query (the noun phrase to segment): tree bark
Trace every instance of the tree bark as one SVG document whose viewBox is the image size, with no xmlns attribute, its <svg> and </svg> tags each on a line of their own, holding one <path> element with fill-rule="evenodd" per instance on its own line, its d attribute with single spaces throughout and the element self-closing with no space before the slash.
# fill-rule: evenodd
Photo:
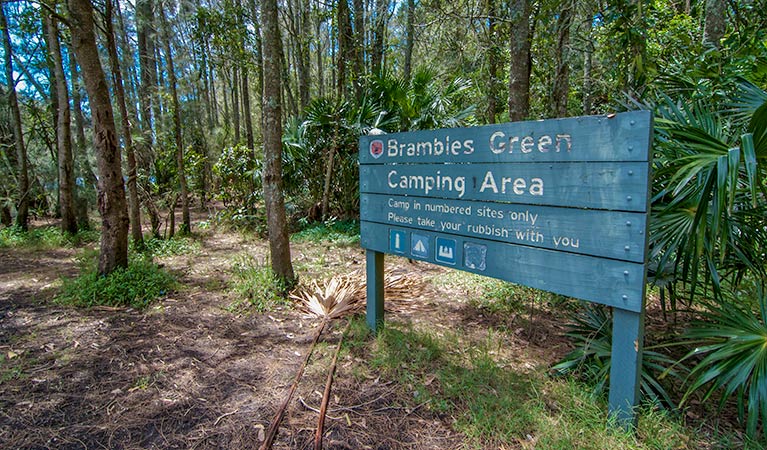
<svg viewBox="0 0 767 450">
<path fill-rule="evenodd" d="M 141 112 L 141 126 L 143 137 L 139 153 L 139 163 L 145 174 L 150 174 L 154 159 L 154 105 L 159 103 L 153 99 L 157 83 L 157 68 L 154 43 L 156 36 L 154 25 L 154 8 L 153 0 L 136 0 L 136 24 L 140 74 L 139 101 Z M 150 186 L 138 187 L 142 190 L 143 201 L 150 220 L 153 236 L 160 237 L 160 216 Z"/>
<path fill-rule="evenodd" d="M 551 116 L 559 118 L 567 116 L 568 97 L 570 88 L 569 79 L 569 61 L 568 61 L 570 42 L 570 31 L 575 8 L 574 3 L 570 0 L 562 2 L 562 10 L 557 21 L 558 43 L 556 51 L 555 65 L 555 74 L 552 87 L 551 110 Z"/>
<path fill-rule="evenodd" d="M 23 135 L 21 116 L 16 89 L 16 83 L 13 76 L 12 50 L 10 36 L 4 9 L 4 3 L 0 3 L 0 29 L 2 29 L 6 77 L 9 86 L 8 93 L 17 161 L 18 196 L 17 203 L 17 214 L 15 223 L 17 227 L 24 231 L 28 230 L 29 200 L 29 193 L 30 187 L 28 169 L 28 160 Z"/>
<path fill-rule="evenodd" d="M 521 121 L 529 116 L 529 102 L 531 59 L 530 51 L 531 45 L 530 20 L 531 8 L 529 0 L 511 0 L 511 29 L 510 52 L 509 91 L 509 116 L 511 121 Z"/>
<path fill-rule="evenodd" d="M 75 152 L 79 177 L 81 181 L 78 194 L 75 196 L 77 211 L 78 228 L 82 230 L 90 229 L 90 223 L 88 215 L 89 208 L 88 203 L 89 193 L 93 192 L 97 183 L 97 179 L 90 166 L 87 155 L 86 144 L 86 140 L 84 130 L 85 124 L 82 111 L 82 100 L 80 91 L 81 87 L 75 54 L 71 53 L 69 58 L 70 66 L 70 74 L 72 86 L 72 99 L 75 127 L 74 138 Z"/>
<path fill-rule="evenodd" d="M 166 58 L 168 67 L 167 68 L 173 106 L 173 119 L 176 150 L 177 174 L 180 185 L 180 190 L 182 213 L 182 224 L 180 228 L 181 234 L 187 234 L 191 232 L 191 223 L 189 205 L 189 197 L 186 177 L 185 172 L 184 153 L 181 123 L 181 110 L 177 90 L 177 81 L 172 51 L 170 43 L 171 38 L 170 27 L 165 12 L 165 8 L 162 8 L 161 17 L 163 29 Z"/>
<path fill-rule="evenodd" d="M 488 20 L 487 41 L 488 50 L 486 58 L 488 70 L 486 119 L 487 123 L 492 124 L 496 122 L 496 116 L 498 108 L 497 102 L 498 88 L 498 70 L 499 66 L 498 62 L 501 57 L 501 50 L 498 45 L 497 16 L 496 0 L 486 0 L 486 7 Z"/>
<path fill-rule="evenodd" d="M 246 67 L 243 67 L 242 72 L 242 99 L 244 120 L 245 124 L 246 140 L 247 147 L 252 151 L 255 149 L 254 140 L 253 124 L 252 117 L 250 100 L 248 71 Z"/>
<path fill-rule="evenodd" d="M 263 100 L 263 131 L 264 153 L 263 188 L 266 209 L 272 268 L 275 275 L 284 281 L 288 287 L 296 283 L 291 260 L 282 184 L 281 154 L 282 150 L 281 101 L 281 40 L 278 25 L 277 0 L 263 0 L 261 5 L 264 37 L 263 41 L 264 75 Z"/>
<path fill-rule="evenodd" d="M 339 98 L 348 98 L 347 80 L 348 68 L 350 58 L 352 37 L 350 14 L 347 0 L 338 0 L 337 13 L 338 40 L 337 67 L 337 94 Z"/>
<path fill-rule="evenodd" d="M 354 29 L 353 40 L 353 49 L 354 61 L 353 80 L 355 96 L 359 100 L 362 96 L 362 91 L 363 69 L 364 65 L 363 62 L 365 54 L 364 37 L 365 32 L 364 25 L 364 9 L 362 0 L 353 0 Z"/>
<path fill-rule="evenodd" d="M 407 10 L 405 34 L 405 41 L 404 76 L 406 82 L 410 81 L 412 70 L 412 57 L 414 46 L 414 38 L 415 40 L 414 30 L 415 0 L 407 0 Z"/>
<path fill-rule="evenodd" d="M 128 259 L 128 228 L 129 222 L 121 166 L 121 162 L 112 107 L 105 75 L 99 59 L 99 54 L 95 38 L 92 5 L 89 0 L 69 0 L 69 7 L 72 24 L 71 30 L 74 50 L 81 65 L 82 73 L 85 83 L 93 118 L 94 138 L 99 176 L 98 185 L 98 205 L 102 220 L 102 230 L 98 268 L 100 274 L 107 275 L 119 267 L 127 267 Z"/>
<path fill-rule="evenodd" d="M 373 43 L 370 57 L 371 61 L 371 71 L 373 75 L 380 75 L 383 68 L 386 27 L 388 20 L 388 16 L 389 0 L 376 0 Z"/>
<path fill-rule="evenodd" d="M 705 17 L 703 35 L 703 43 L 712 45 L 716 48 L 720 48 L 720 42 L 726 31 L 727 7 L 725 0 L 705 0 Z"/>
<path fill-rule="evenodd" d="M 76 234 L 78 230 L 77 216 L 75 209 L 74 193 L 75 185 L 72 149 L 71 124 L 68 90 L 63 65 L 58 30 L 57 20 L 49 10 L 44 12 L 44 19 L 48 40 L 48 50 L 51 60 L 51 65 L 53 69 L 51 83 L 56 85 L 57 107 L 56 116 L 59 186 L 59 205 L 61 216 L 61 231 L 70 234 Z M 55 0 L 50 6 L 53 10 L 57 9 Z"/>
<path fill-rule="evenodd" d="M 121 116 L 122 130 L 128 169 L 128 175 L 127 184 L 129 196 L 128 201 L 131 236 L 134 244 L 139 248 L 143 248 L 143 236 L 140 215 L 140 205 L 137 186 L 137 169 L 130 122 L 126 104 L 126 99 L 123 81 L 117 51 L 112 20 L 112 0 L 106 0 L 105 16 L 107 49 L 112 73 L 112 83 Z M 119 6 L 118 0 L 114 0 L 117 5 Z"/>
<path fill-rule="evenodd" d="M 235 144 L 240 144 L 241 139 L 240 128 L 240 113 L 239 84 L 238 67 L 235 65 L 232 69 L 232 81 L 231 85 L 232 99 L 232 118 Z"/>
</svg>

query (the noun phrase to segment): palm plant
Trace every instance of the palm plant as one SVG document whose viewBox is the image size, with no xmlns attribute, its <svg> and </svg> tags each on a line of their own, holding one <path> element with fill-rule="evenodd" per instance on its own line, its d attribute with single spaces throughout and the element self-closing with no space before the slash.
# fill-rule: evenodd
<svg viewBox="0 0 767 450">
<path fill-rule="evenodd" d="M 696 346 L 684 359 L 697 356 L 706 356 L 692 368 L 689 378 L 691 382 L 681 403 L 685 403 L 695 391 L 706 388 L 702 400 L 707 401 L 715 392 L 723 391 L 719 404 L 720 409 L 725 405 L 726 401 L 734 395 L 737 400 L 738 411 L 741 422 L 746 418 L 746 431 L 749 436 L 754 437 L 761 417 L 762 424 L 767 416 L 767 295 L 760 287 L 756 293 L 758 314 L 754 314 L 752 305 L 732 295 L 708 306 L 707 311 L 703 313 L 703 321 L 696 322 L 686 333 L 686 338 Z M 763 434 L 767 437 L 767 429 L 762 427 Z"/>
<path fill-rule="evenodd" d="M 573 322 L 569 325 L 567 335 L 573 342 L 576 347 L 551 369 L 559 375 L 578 373 L 585 381 L 594 386 L 594 392 L 599 395 L 603 393 L 608 385 L 611 363 L 612 341 L 612 316 L 608 313 L 608 309 L 600 305 L 589 303 L 572 318 Z M 646 347 L 643 353 L 640 388 L 643 396 L 660 405 L 673 406 L 674 402 L 661 383 L 661 379 L 667 375 L 681 379 L 679 373 L 673 369 L 674 360 L 658 351 L 658 347 Z"/>
<path fill-rule="evenodd" d="M 767 93 L 744 82 L 738 96 L 725 111 L 718 111 L 704 100 L 674 101 L 665 95 L 657 109 L 653 204 L 650 237 L 653 258 L 661 271 L 672 261 L 677 277 L 690 283 L 692 293 L 701 278 L 710 283 L 716 295 L 720 295 L 723 278 L 735 284 L 747 273 L 754 273 L 761 277 L 766 276 L 762 253 L 767 247 L 767 234 L 765 214 L 767 199 L 764 184 L 767 153 Z"/>
</svg>

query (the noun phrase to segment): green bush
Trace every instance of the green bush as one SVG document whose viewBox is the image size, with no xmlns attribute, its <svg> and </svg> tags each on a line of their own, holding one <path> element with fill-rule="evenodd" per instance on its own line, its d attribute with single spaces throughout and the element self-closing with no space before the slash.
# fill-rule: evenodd
<svg viewBox="0 0 767 450">
<path fill-rule="evenodd" d="M 339 221 L 332 218 L 322 223 L 315 223 L 307 226 L 300 231 L 292 235 L 292 240 L 298 242 L 311 242 L 315 243 L 324 242 L 328 242 L 342 246 L 352 246 L 359 243 L 360 235 L 359 222 L 355 220 Z"/>
<path fill-rule="evenodd" d="M 576 347 L 551 369 L 558 375 L 575 374 L 594 387 L 594 393 L 598 395 L 604 393 L 609 384 L 609 378 L 611 366 L 612 338 L 613 319 L 607 308 L 596 304 L 588 303 L 573 318 L 567 333 Z M 640 387 L 643 397 L 660 406 L 674 407 L 674 403 L 661 382 L 663 376 L 670 375 L 679 379 L 680 375 L 674 368 L 674 360 L 652 347 L 644 347 Z"/>
<path fill-rule="evenodd" d="M 261 264 L 252 257 L 246 256 L 238 259 L 233 266 L 233 289 L 237 295 L 237 299 L 229 307 L 233 310 L 241 309 L 245 302 L 259 312 L 269 311 L 276 307 L 289 304 L 286 295 L 288 290 L 284 283 L 274 274 L 268 263 Z"/>
<path fill-rule="evenodd" d="M 705 389 L 703 400 L 707 402 L 715 392 L 722 392 L 719 405 L 721 409 L 731 397 L 735 396 L 740 420 L 746 422 L 746 432 L 751 437 L 755 437 L 761 418 L 763 437 L 767 437 L 767 430 L 764 426 L 764 420 L 767 415 L 767 294 L 758 288 L 755 294 L 751 293 L 735 298 L 722 298 L 715 304 L 707 305 L 707 311 L 703 313 L 703 320 L 695 323 L 685 334 L 688 342 L 696 346 L 684 359 L 701 355 L 705 356 L 692 369 L 689 377 L 691 381 L 682 403 L 688 400 L 693 392 Z M 757 305 L 755 309 L 747 300 L 755 297 Z"/>
<path fill-rule="evenodd" d="M 64 247 L 74 247 L 85 243 L 98 241 L 99 237 L 99 232 L 92 230 L 81 231 L 74 235 L 63 233 L 60 228 L 52 226 L 31 229 L 26 232 L 15 226 L 0 229 L 0 248 L 22 248 L 45 249 Z"/>
<path fill-rule="evenodd" d="M 201 246 L 193 237 L 189 236 L 174 235 L 171 239 L 166 239 L 152 238 L 144 240 L 144 247 L 142 251 L 145 255 L 153 257 L 171 256 L 175 255 L 192 254 L 199 253 Z"/>
<path fill-rule="evenodd" d="M 104 306 L 143 308 L 147 306 L 151 301 L 164 295 L 176 286 L 174 278 L 146 257 L 139 257 L 131 260 L 127 268 L 119 268 L 106 276 L 99 275 L 92 258 L 87 255 L 83 258 L 84 262 L 80 275 L 74 278 L 64 280 L 61 292 L 56 298 L 59 303 L 83 307 Z"/>
</svg>

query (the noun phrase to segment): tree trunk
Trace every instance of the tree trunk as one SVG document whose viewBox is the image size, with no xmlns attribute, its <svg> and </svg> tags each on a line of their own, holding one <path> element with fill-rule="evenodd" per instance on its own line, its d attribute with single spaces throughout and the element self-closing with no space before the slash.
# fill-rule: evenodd
<svg viewBox="0 0 767 450">
<path fill-rule="evenodd" d="M 129 213 L 131 236 L 137 248 L 143 248 L 143 236 L 140 215 L 140 203 L 138 198 L 136 161 L 131 133 L 132 133 L 126 102 L 124 87 L 117 51 L 112 20 L 112 0 L 106 0 L 105 16 L 107 49 L 112 73 L 112 83 L 121 116 L 122 130 L 128 169 L 128 175 L 127 184 L 129 196 Z M 118 0 L 114 0 L 115 4 L 119 5 Z"/>
<path fill-rule="evenodd" d="M 354 86 L 355 95 L 358 100 L 362 98 L 362 93 L 363 63 L 365 50 L 364 43 L 364 9 L 362 0 L 353 0 L 354 30 L 353 38 L 354 72 L 352 77 Z"/>
<path fill-rule="evenodd" d="M 136 0 L 136 24 L 140 74 L 139 103 L 141 111 L 141 126 L 143 137 L 139 153 L 139 163 L 146 174 L 150 174 L 154 159 L 154 135 L 153 131 L 154 125 L 154 106 L 157 102 L 153 99 L 157 81 L 157 66 L 155 56 L 155 45 L 156 33 L 154 27 L 154 15 L 153 0 Z M 150 220 L 153 236 L 160 237 L 160 217 L 153 196 L 151 186 L 139 186 L 142 193 L 143 202 Z"/>
<path fill-rule="evenodd" d="M 316 38 L 315 44 L 317 49 L 316 54 L 317 69 L 318 89 L 319 98 L 324 96 L 324 67 L 323 65 L 324 47 L 321 35 L 322 24 L 324 21 L 319 13 L 321 5 L 321 0 L 318 0 L 315 7 L 318 12 L 315 16 L 316 16 L 315 28 Z"/>
<path fill-rule="evenodd" d="M 249 87 L 249 80 L 247 68 L 243 66 L 242 71 L 242 101 L 246 135 L 246 143 L 248 148 L 252 151 L 255 149 L 254 140 L 253 123 L 251 109 Z"/>
<path fill-rule="evenodd" d="M 68 89 L 64 72 L 60 44 L 58 34 L 58 27 L 57 20 L 49 11 L 43 10 L 44 19 L 48 40 L 48 49 L 53 70 L 51 74 L 51 83 L 56 86 L 57 106 L 56 122 L 57 136 L 59 187 L 59 205 L 61 216 L 61 229 L 63 233 L 76 234 L 78 230 L 77 216 L 75 210 L 74 192 L 75 184 L 72 149 L 71 126 Z M 50 6 L 55 10 L 56 6 L 55 0 Z"/>
<path fill-rule="evenodd" d="M 232 99 L 232 118 L 235 144 L 239 144 L 241 139 L 240 130 L 240 113 L 239 84 L 238 67 L 234 66 L 232 69 L 232 81 L 231 85 Z"/>
<path fill-rule="evenodd" d="M 85 83 L 93 118 L 94 138 L 99 176 L 98 185 L 98 205 L 102 220 L 102 230 L 98 270 L 100 274 L 107 275 L 119 267 L 127 267 L 128 259 L 128 219 L 120 156 L 112 107 L 105 75 L 99 59 L 99 54 L 95 39 L 92 6 L 89 0 L 69 0 L 69 6 L 72 24 L 71 30 L 74 50 L 81 65 L 82 73 Z"/>
<path fill-rule="evenodd" d="M 299 21 L 296 50 L 297 69 L 298 81 L 298 89 L 300 112 L 302 113 L 310 103 L 310 57 L 309 42 L 310 38 L 309 10 L 310 8 L 308 0 L 299 0 L 297 5 L 299 10 L 297 16 Z"/>
<path fill-rule="evenodd" d="M 389 4 L 389 0 L 376 0 L 375 13 L 373 42 L 371 54 L 371 71 L 373 75 L 380 75 L 382 71 L 384 58 L 385 37 Z"/>
<path fill-rule="evenodd" d="M 182 224 L 180 228 L 181 234 L 187 234 L 191 232 L 191 223 L 189 205 L 189 199 L 187 183 L 185 172 L 184 153 L 181 124 L 181 110 L 177 90 L 177 81 L 172 51 L 170 43 L 171 38 L 170 27 L 165 12 L 164 7 L 161 11 L 161 17 L 164 35 L 164 42 L 167 64 L 167 69 L 173 106 L 173 116 L 174 132 L 176 147 L 177 174 L 180 185 L 180 189 L 182 213 Z"/>
<path fill-rule="evenodd" d="M 4 9 L 4 2 L 0 6 L 0 29 L 2 29 L 6 77 L 9 86 L 8 93 L 15 145 L 17 164 L 18 193 L 17 206 L 16 226 L 25 232 L 28 228 L 29 200 L 29 192 L 30 188 L 28 170 L 28 162 L 26 148 L 24 144 L 21 116 L 16 90 L 16 83 L 13 76 L 12 50 L 10 36 Z"/>
<path fill-rule="evenodd" d="M 337 96 L 340 98 L 348 98 L 347 81 L 348 66 L 350 57 L 351 48 L 352 34 L 349 11 L 347 0 L 338 0 L 337 13 L 338 40 L 337 67 Z"/>
<path fill-rule="evenodd" d="M 705 17 L 703 35 L 703 43 L 712 45 L 718 49 L 720 46 L 720 42 L 726 31 L 727 9 L 727 5 L 725 0 L 705 0 Z"/>
<path fill-rule="evenodd" d="M 263 0 L 261 6 L 264 37 L 263 41 L 264 75 L 263 100 L 263 132 L 264 154 L 263 184 L 264 198 L 266 209 L 272 268 L 275 275 L 284 281 L 288 287 L 296 283 L 291 260 L 282 185 L 282 175 L 281 158 L 282 146 L 281 105 L 280 101 L 281 89 L 281 41 L 278 24 L 277 0 Z"/>
<path fill-rule="evenodd" d="M 555 74 L 553 82 L 551 104 L 551 116 L 559 118 L 567 116 L 568 97 L 570 88 L 569 79 L 569 63 L 568 59 L 570 43 L 570 31 L 575 8 L 573 2 L 569 0 L 562 2 L 562 10 L 559 15 L 557 23 L 558 37 L 558 43 L 556 51 L 555 70 Z"/>
<path fill-rule="evenodd" d="M 72 100 L 75 125 L 74 141 L 75 147 L 75 152 L 78 169 L 78 173 L 80 181 L 75 184 L 80 186 L 78 194 L 75 196 L 77 212 L 78 228 L 82 230 L 90 229 L 90 224 L 88 214 L 89 207 L 88 202 L 89 194 L 94 190 L 97 183 L 97 179 L 90 166 L 87 155 L 85 134 L 84 131 L 85 124 L 82 111 L 82 100 L 80 91 L 81 87 L 75 54 L 71 53 L 69 58 L 70 66 L 70 74 L 72 86 Z"/>
<path fill-rule="evenodd" d="M 405 39 L 404 76 L 406 82 L 410 81 L 412 70 L 412 57 L 414 46 L 414 41 L 415 37 L 414 30 L 415 0 L 407 0 L 407 10 L 405 34 Z"/>
<path fill-rule="evenodd" d="M 488 19 L 487 42 L 488 49 L 486 58 L 488 71 L 486 106 L 486 122 L 492 124 L 496 122 L 496 116 L 498 108 L 497 102 L 498 90 L 498 63 L 501 58 L 501 50 L 498 45 L 497 16 L 496 0 L 487 0 L 486 6 Z"/>
<path fill-rule="evenodd" d="M 530 50 L 531 46 L 530 25 L 530 17 L 531 9 L 529 0 L 511 0 L 511 29 L 510 52 L 509 93 L 509 116 L 511 121 L 521 121 L 529 116 L 529 102 L 531 59 Z"/>
</svg>

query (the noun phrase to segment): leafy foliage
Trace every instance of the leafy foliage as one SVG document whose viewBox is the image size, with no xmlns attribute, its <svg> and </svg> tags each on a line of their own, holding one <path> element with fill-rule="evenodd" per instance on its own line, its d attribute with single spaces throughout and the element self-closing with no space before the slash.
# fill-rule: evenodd
<svg viewBox="0 0 767 450">
<path fill-rule="evenodd" d="M 722 279 L 728 277 L 734 283 L 750 271 L 761 277 L 766 276 L 762 255 L 767 246 L 767 202 L 763 181 L 766 175 L 764 162 L 767 155 L 767 115 L 760 111 L 767 110 L 766 93 L 747 83 L 742 83 L 739 97 L 731 102 L 733 108 L 720 112 L 704 100 L 674 101 L 666 96 L 657 109 L 652 219 L 650 233 L 652 257 L 658 261 L 658 270 L 663 271 L 666 265 L 673 262 L 677 277 L 690 283 L 690 291 L 694 292 L 701 277 L 711 283 L 717 295 L 721 293 Z"/>
<path fill-rule="evenodd" d="M 9 227 L 0 229 L 0 248 L 34 248 L 38 249 L 64 247 L 75 247 L 84 243 L 97 242 L 99 237 L 98 232 L 91 230 L 83 230 L 74 235 L 63 233 L 59 227 L 51 227 L 34 228 L 27 231 L 26 232 L 16 227 Z"/>
<path fill-rule="evenodd" d="M 685 358 L 704 356 L 691 370 L 689 378 L 691 382 L 683 399 L 682 403 L 686 402 L 694 392 L 704 389 L 703 401 L 710 399 L 715 392 L 722 392 L 719 404 L 720 410 L 729 398 L 735 396 L 740 419 L 746 422 L 746 430 L 749 436 L 754 437 L 761 421 L 763 434 L 767 437 L 767 430 L 764 426 L 764 422 L 767 417 L 767 293 L 758 288 L 756 296 L 758 314 L 754 314 L 751 304 L 742 296 L 719 299 L 718 303 L 707 305 L 707 310 L 702 313 L 704 320 L 697 322 L 685 333 L 685 337 L 696 346 Z"/>
<path fill-rule="evenodd" d="M 353 220 L 345 221 L 340 221 L 332 218 L 324 222 L 312 224 L 292 235 L 292 240 L 299 242 L 328 242 L 344 246 L 351 246 L 359 243 L 360 226 L 358 221 Z"/>
<path fill-rule="evenodd" d="M 599 394 L 605 392 L 609 384 L 611 364 L 613 319 L 604 306 L 589 303 L 584 306 L 582 310 L 573 317 L 573 322 L 566 333 L 573 341 L 575 348 L 551 369 L 558 374 L 579 374 L 585 381 L 594 386 L 594 393 Z M 643 354 L 642 368 L 640 388 L 643 396 L 660 405 L 674 406 L 673 400 L 660 381 L 667 374 L 680 379 L 679 373 L 673 369 L 674 360 L 652 348 L 645 348 Z"/>
<path fill-rule="evenodd" d="M 233 266 L 233 274 L 235 279 L 232 286 L 238 298 L 230 305 L 230 309 L 238 310 L 246 306 L 245 302 L 258 312 L 266 312 L 278 307 L 290 304 L 287 295 L 288 288 L 274 273 L 268 263 L 260 263 L 250 255 L 238 259 Z"/>
<path fill-rule="evenodd" d="M 165 295 L 174 288 L 176 283 L 174 277 L 162 269 L 149 258 L 145 257 L 136 257 L 131 259 L 127 268 L 119 268 L 106 276 L 99 275 L 96 266 L 94 256 L 91 252 L 87 252 L 81 259 L 81 274 L 73 279 L 64 279 L 61 293 L 55 298 L 60 303 L 83 307 L 102 306 L 122 307 L 127 306 L 140 309 L 146 307 L 154 300 Z"/>
</svg>

